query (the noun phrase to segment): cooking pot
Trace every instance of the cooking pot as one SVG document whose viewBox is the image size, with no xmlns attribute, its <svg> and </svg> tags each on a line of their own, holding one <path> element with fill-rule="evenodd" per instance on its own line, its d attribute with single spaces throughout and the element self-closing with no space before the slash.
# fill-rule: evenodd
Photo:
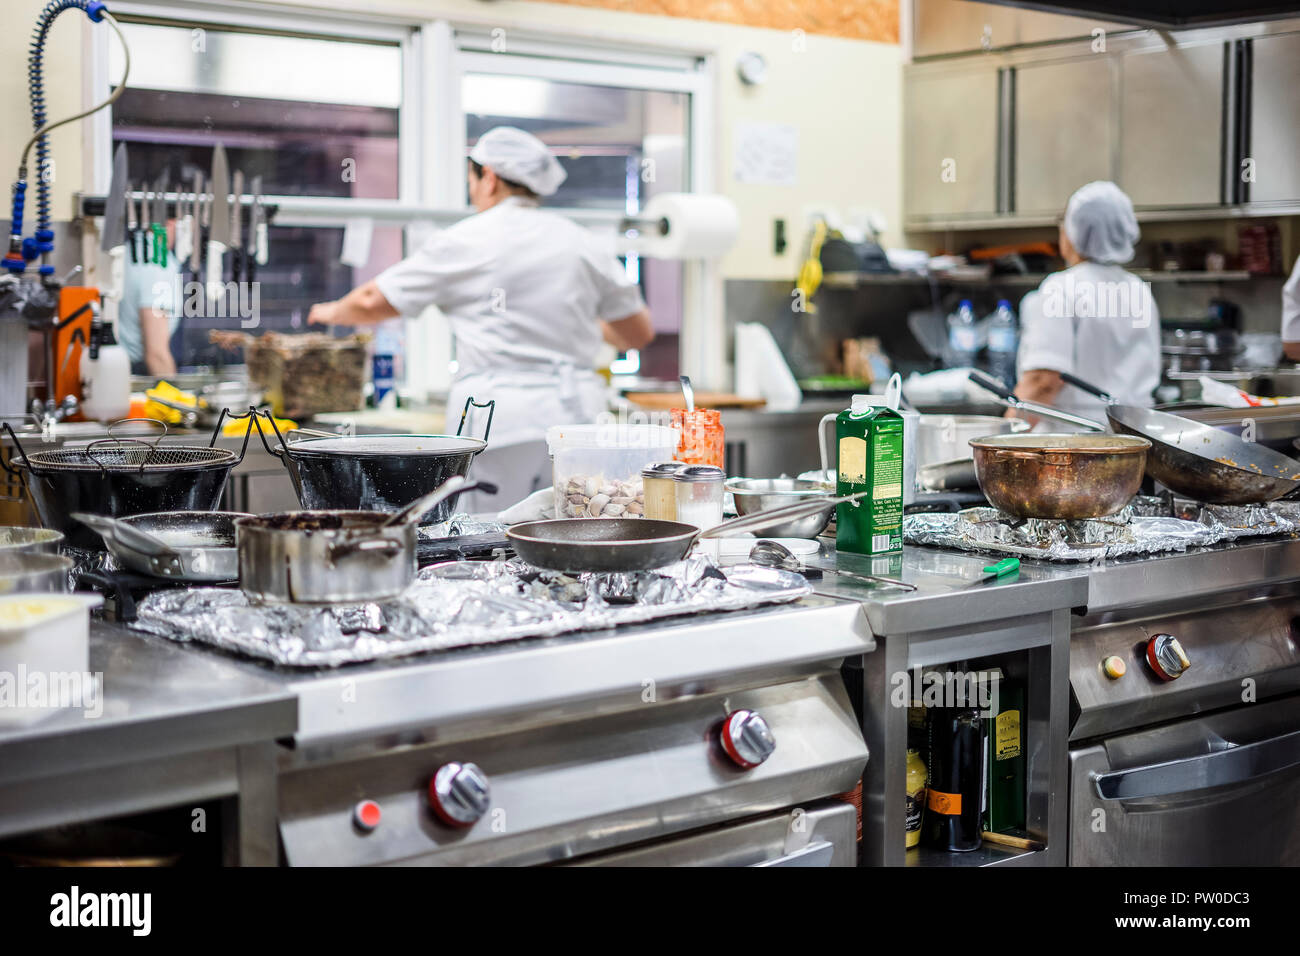
<svg viewBox="0 0 1300 956">
<path fill-rule="evenodd" d="M 456 435 L 389 434 L 306 438 L 289 442 L 272 420 L 270 424 L 279 443 L 272 449 L 258 419 L 258 430 L 266 450 L 285 464 L 302 508 L 312 511 L 334 510 L 394 513 L 454 476 L 467 477 L 474 458 L 486 448 L 495 402 L 474 405 L 491 408 L 483 440 L 460 435 L 472 398 L 468 400 Z M 420 524 L 431 524 L 447 520 L 454 512 L 457 495 L 452 495 L 426 514 Z"/>
</svg>

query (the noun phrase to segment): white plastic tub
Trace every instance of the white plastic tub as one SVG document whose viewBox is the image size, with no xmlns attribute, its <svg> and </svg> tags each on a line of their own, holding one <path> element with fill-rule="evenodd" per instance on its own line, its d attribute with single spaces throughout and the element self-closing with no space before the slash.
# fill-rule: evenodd
<svg viewBox="0 0 1300 956">
<path fill-rule="evenodd" d="M 552 426 L 546 434 L 553 465 L 553 484 L 557 517 L 643 517 L 645 501 L 641 472 L 647 465 L 672 460 L 679 438 L 677 429 L 657 425 L 612 423 L 607 424 Z"/>
<path fill-rule="evenodd" d="M 0 727 L 28 724 L 52 715 L 68 707 L 92 709 L 102 689 L 94 685 L 94 677 L 89 672 L 88 636 L 90 610 L 103 604 L 99 595 L 42 593 L 29 592 L 0 596 Z"/>
</svg>

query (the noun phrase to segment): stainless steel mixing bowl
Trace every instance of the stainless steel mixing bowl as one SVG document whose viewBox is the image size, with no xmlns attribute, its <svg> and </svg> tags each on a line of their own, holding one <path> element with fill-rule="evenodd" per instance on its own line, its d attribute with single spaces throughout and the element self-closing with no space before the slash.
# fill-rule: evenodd
<svg viewBox="0 0 1300 956">
<path fill-rule="evenodd" d="M 835 495 L 835 486 L 827 483 L 789 478 L 770 479 L 739 479 L 728 482 L 725 489 L 733 494 L 737 513 L 742 516 L 798 502 L 809 498 L 822 497 L 828 499 L 827 507 L 811 516 L 764 528 L 761 537 L 815 538 L 824 531 L 835 511 L 835 506 L 828 501 Z"/>
</svg>

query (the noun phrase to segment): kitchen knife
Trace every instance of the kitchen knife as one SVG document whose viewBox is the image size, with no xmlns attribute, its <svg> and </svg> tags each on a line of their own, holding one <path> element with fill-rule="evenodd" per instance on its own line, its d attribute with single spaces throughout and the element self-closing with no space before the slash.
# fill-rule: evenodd
<svg viewBox="0 0 1300 956">
<path fill-rule="evenodd" d="M 202 214 L 205 207 L 203 175 L 201 171 L 196 171 L 194 175 L 194 191 L 193 210 L 192 243 L 190 253 L 190 267 L 195 280 L 198 281 L 201 265 L 202 249 Z"/>
<path fill-rule="evenodd" d="M 114 154 L 112 174 L 108 191 L 106 195 L 101 244 L 101 251 L 110 252 L 124 245 L 124 233 L 126 213 L 127 168 L 128 164 L 126 146 L 123 142 L 117 148 Z"/>
<path fill-rule="evenodd" d="M 234 196 L 231 211 L 231 236 L 229 242 L 232 253 L 232 280 L 239 283 L 241 277 L 241 265 L 243 244 L 242 237 L 242 225 L 244 175 L 242 170 L 236 170 L 233 175 L 233 188 Z"/>
<path fill-rule="evenodd" d="M 210 215 L 211 224 L 208 237 L 206 275 L 208 298 L 214 302 L 221 294 L 223 282 L 223 256 L 230 241 L 230 181 L 226 153 L 223 144 L 217 143 L 214 149 L 211 176 L 212 197 Z"/>
<path fill-rule="evenodd" d="M 984 567 L 980 576 L 964 587 L 974 587 L 1009 576 L 1016 577 L 1020 568 L 1020 561 L 1016 558 L 1006 558 L 992 565 Z"/>
<path fill-rule="evenodd" d="M 161 177 L 156 181 L 151 219 L 153 236 L 153 251 L 152 262 L 165 267 L 168 263 L 168 239 L 166 229 L 168 218 L 168 205 L 166 194 L 169 187 L 169 175 L 165 170 Z"/>
<path fill-rule="evenodd" d="M 249 248 L 245 262 L 246 277 L 250 283 L 255 281 L 257 266 L 267 264 L 267 225 L 262 200 L 262 175 L 253 176 L 251 187 L 253 196 L 249 226 Z"/>
<path fill-rule="evenodd" d="M 148 263 L 153 261 L 153 248 L 151 190 L 149 182 L 146 180 L 141 183 L 141 195 L 139 208 L 140 216 L 140 241 L 142 256 L 140 261 Z"/>
</svg>

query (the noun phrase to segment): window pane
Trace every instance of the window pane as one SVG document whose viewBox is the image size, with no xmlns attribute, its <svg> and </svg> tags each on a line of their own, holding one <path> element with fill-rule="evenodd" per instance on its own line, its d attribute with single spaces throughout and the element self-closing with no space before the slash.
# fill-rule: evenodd
<svg viewBox="0 0 1300 956">
<path fill-rule="evenodd" d="M 467 122 L 467 145 L 472 147 L 483 133 L 498 125 L 511 125 L 532 132 L 550 146 L 568 174 L 565 182 L 547 204 L 565 207 L 605 208 L 636 214 L 655 193 L 689 190 L 689 94 L 569 83 L 524 76 L 470 73 L 463 77 L 462 100 Z M 682 302 L 682 267 L 677 261 L 641 260 L 628 263 L 629 271 L 642 285 L 659 337 L 640 357 L 642 374 L 673 379 L 677 374 Z"/>
</svg>

